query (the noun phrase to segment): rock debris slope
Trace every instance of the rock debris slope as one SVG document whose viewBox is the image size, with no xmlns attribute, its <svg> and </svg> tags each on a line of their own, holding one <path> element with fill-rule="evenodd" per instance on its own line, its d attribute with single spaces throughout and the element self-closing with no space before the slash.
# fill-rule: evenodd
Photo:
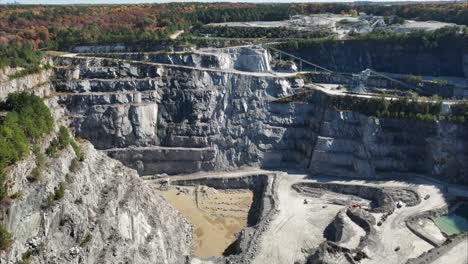
<svg viewBox="0 0 468 264">
<path fill-rule="evenodd" d="M 70 172 L 69 167 L 75 155 L 70 146 L 57 157 L 49 160 L 49 167 L 43 173 L 40 183 L 28 183 L 25 177 L 31 173 L 33 161 L 29 158 L 16 166 L 12 173 L 15 184 L 14 188 L 21 190 L 21 197 L 13 201 L 10 208 L 2 217 L 6 227 L 14 234 L 14 242 L 10 250 L 0 256 L 0 263 L 16 263 L 31 253 L 30 263 L 184 263 L 184 255 L 191 255 L 192 227 L 163 197 L 146 186 L 134 170 L 129 169 L 101 152 L 96 151 L 91 144 L 83 142 L 82 147 L 86 157 L 75 172 Z M 65 185 L 65 194 L 62 199 L 48 204 L 47 198 L 60 184 Z"/>
</svg>

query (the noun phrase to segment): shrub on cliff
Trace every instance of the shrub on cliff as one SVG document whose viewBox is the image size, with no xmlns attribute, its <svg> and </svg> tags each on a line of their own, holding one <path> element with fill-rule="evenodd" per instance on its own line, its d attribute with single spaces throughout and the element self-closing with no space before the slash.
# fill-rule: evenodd
<svg viewBox="0 0 468 264">
<path fill-rule="evenodd" d="M 6 174 L 3 169 L 0 169 L 0 200 L 1 200 L 5 197 L 6 197 L 8 193 L 6 188 L 5 187 L 5 183 L 7 179 Z M 0 166 L 1 168 L 1 164 Z"/>
<path fill-rule="evenodd" d="M 73 159 L 70 165 L 69 170 L 72 172 L 76 172 L 78 170 L 79 164 L 80 161 L 78 157 L 77 157 Z"/>
<path fill-rule="evenodd" d="M 69 145 L 71 141 L 70 135 L 68 129 L 63 126 L 60 126 L 59 131 L 58 137 L 53 140 L 50 145 L 48 149 L 48 153 L 52 155 L 55 155 L 58 151 L 63 149 Z"/>
<path fill-rule="evenodd" d="M 26 156 L 29 152 L 31 143 L 38 141 L 44 135 L 52 131 L 54 121 L 50 112 L 43 100 L 36 96 L 26 93 L 15 93 L 9 95 L 5 103 L 1 106 L 3 110 L 9 111 L 5 118 L 0 124 L 0 200 L 7 196 L 5 184 L 6 180 L 5 171 L 6 167 L 13 164 Z"/>
<path fill-rule="evenodd" d="M 63 126 L 60 126 L 59 131 L 58 140 L 59 144 L 59 148 L 61 149 L 65 148 L 69 143 L 70 145 L 70 136 L 69 132 L 67 128 Z"/>
<path fill-rule="evenodd" d="M 55 190 L 54 196 L 54 200 L 56 200 L 56 201 L 60 200 L 64 197 L 65 193 L 65 186 L 63 182 L 61 182 Z"/>
<path fill-rule="evenodd" d="M 0 225 L 0 252 L 1 252 L 9 248 L 13 241 L 13 235 L 2 225 Z"/>
<path fill-rule="evenodd" d="M 81 149 L 77 142 L 75 140 L 71 140 L 70 145 L 71 143 L 72 148 L 73 148 L 76 155 L 79 161 L 83 161 L 84 160 L 84 156 L 82 152 L 81 153 Z"/>
<path fill-rule="evenodd" d="M 19 123 L 30 140 L 35 140 L 41 137 L 45 134 L 51 132 L 53 127 L 54 121 L 49 109 L 44 103 L 42 99 L 34 95 L 22 92 L 24 93 L 14 93 L 9 95 L 6 102 L 5 106 L 7 111 L 15 112 L 19 114 L 20 121 Z"/>
<path fill-rule="evenodd" d="M 0 164 L 7 165 L 12 164 L 22 158 L 26 155 L 29 149 L 29 143 L 24 130 L 21 124 L 21 118 L 19 112 L 9 112 L 0 127 Z"/>
</svg>

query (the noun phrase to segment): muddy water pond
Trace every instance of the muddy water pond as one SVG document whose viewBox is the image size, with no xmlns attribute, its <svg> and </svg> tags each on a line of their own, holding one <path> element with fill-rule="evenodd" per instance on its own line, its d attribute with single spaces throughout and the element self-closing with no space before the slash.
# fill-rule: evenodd
<svg viewBox="0 0 468 264">
<path fill-rule="evenodd" d="M 194 225 L 194 237 L 196 241 L 195 248 L 195 255 L 200 257 L 215 256 L 222 256 L 224 252 L 236 239 L 236 234 L 247 226 L 248 214 L 253 201 L 253 192 L 249 190 L 219 190 L 207 187 L 184 187 L 173 188 L 162 193 L 166 199 L 188 219 Z"/>
</svg>

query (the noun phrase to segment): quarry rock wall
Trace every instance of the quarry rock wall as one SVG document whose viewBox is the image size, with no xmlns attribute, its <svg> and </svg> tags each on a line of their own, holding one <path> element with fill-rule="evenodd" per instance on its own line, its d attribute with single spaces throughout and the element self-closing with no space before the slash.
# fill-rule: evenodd
<svg viewBox="0 0 468 264">
<path fill-rule="evenodd" d="M 56 63 L 70 68 L 59 73 L 63 76 L 74 74 L 78 77 L 72 80 L 66 78 L 56 84 L 60 102 L 66 106 L 73 121 L 78 136 L 91 140 L 99 149 L 105 149 L 110 156 L 120 160 L 143 175 L 166 173 L 173 174 L 212 170 L 225 170 L 247 165 L 268 168 L 305 168 L 316 174 L 358 178 L 392 177 L 413 174 L 437 177 L 446 180 L 467 182 L 467 150 L 466 145 L 467 127 L 444 122 L 424 122 L 405 119 L 377 118 L 354 112 L 336 110 L 330 106 L 326 95 L 318 91 L 304 99 L 280 103 L 275 100 L 294 94 L 294 79 L 251 73 L 242 74 L 221 70 L 139 63 L 131 63 L 95 58 L 58 58 Z"/>
<path fill-rule="evenodd" d="M 340 42 L 332 41 L 328 42 L 311 44 L 306 47 L 288 51 L 304 59 L 315 63 L 334 71 L 341 72 L 360 72 L 368 68 L 372 69 L 379 72 L 387 72 L 419 75 L 436 76 L 445 76 L 468 77 L 466 59 L 467 53 L 462 49 L 445 45 L 434 49 L 422 48 L 417 44 L 397 44 L 390 42 L 349 40 Z"/>
<path fill-rule="evenodd" d="M 7 168 L 8 186 L 9 197 L 3 199 L 0 208 L 0 224 L 13 235 L 12 245 L 7 250 L 0 252 L 0 263 L 78 263 L 185 263 L 185 256 L 191 255 L 193 229 L 191 224 L 158 193 L 156 193 L 147 186 L 134 170 L 127 168 L 119 161 L 109 158 L 105 153 L 98 151 L 88 141 L 79 141 L 84 160 L 72 166 L 77 158 L 74 150 L 69 146 L 55 155 L 46 155 L 44 168 L 39 170 L 39 174 L 35 173 L 37 158 L 32 153 L 14 165 Z M 59 125 L 68 125 L 67 111 L 58 104 L 60 97 L 55 95 L 54 91 L 37 84 L 49 80 L 51 72 L 29 76 L 13 81 L 21 86 L 5 85 L 5 93 L 24 91 L 33 92 L 40 96 L 49 95 L 44 101 L 49 107 L 56 123 L 55 131 L 38 143 L 43 154 L 57 134 Z M 58 186 L 63 186 L 63 197 L 57 197 Z"/>
<path fill-rule="evenodd" d="M 468 183 L 467 178 L 468 167 L 465 162 L 468 158 L 466 137 L 468 132 L 466 126 L 452 124 L 444 122 L 424 122 L 411 120 L 368 117 L 358 113 L 327 110 L 323 120 L 311 160 L 309 169 L 314 173 L 338 176 L 347 176 L 362 178 L 389 177 L 395 177 L 413 174 L 432 176 L 450 181 Z"/>
<path fill-rule="evenodd" d="M 468 78 L 468 52 L 464 52 L 466 53 L 463 56 L 463 65 L 464 77 L 467 78 Z"/>
<path fill-rule="evenodd" d="M 49 83 L 52 76 L 54 72 L 53 70 L 44 70 L 36 74 L 28 75 L 23 77 L 17 78 L 11 80 L 7 79 L 3 79 L 0 83 L 0 101 L 3 101 L 7 97 L 9 93 L 26 91 L 27 92 L 32 92 L 39 96 L 49 96 L 51 91 Z"/>
<path fill-rule="evenodd" d="M 99 54 L 101 56 L 136 61 L 141 61 L 165 64 L 217 69 L 230 70 L 234 70 L 250 72 L 266 72 L 271 70 L 270 63 L 270 56 L 266 50 L 261 48 L 251 48 L 241 47 L 239 48 L 206 49 L 195 51 L 172 52 L 144 53 Z M 88 55 L 93 57 L 93 54 Z"/>
<path fill-rule="evenodd" d="M 425 96 L 430 96 L 437 95 L 443 98 L 448 98 L 452 99 L 454 97 L 458 99 L 463 99 L 468 98 L 468 87 L 458 86 L 441 82 L 439 83 L 428 80 L 423 80 L 417 84 L 411 83 L 410 84 L 406 78 L 397 78 L 402 82 L 413 88 L 409 88 L 398 83 L 382 77 L 372 76 L 367 81 L 368 89 L 371 93 L 374 87 L 389 89 L 394 89 L 404 91 L 411 91 L 411 89 L 417 89 L 418 94 Z M 304 75 L 308 80 L 317 83 L 327 83 L 342 84 L 353 87 L 356 82 L 352 74 L 351 74 L 316 72 L 311 72 Z"/>
<path fill-rule="evenodd" d="M 313 150 L 305 143 L 300 146 L 304 149 L 295 148 L 303 142 L 312 142 L 313 136 L 308 129 L 309 119 L 314 117 L 308 114 L 315 106 L 302 103 L 285 105 L 269 104 L 270 100 L 290 94 L 292 88 L 286 80 L 276 78 L 234 74 L 221 71 L 204 71 L 181 67 L 170 67 L 142 64 L 111 63 L 105 60 L 91 59 L 68 59 L 71 64 L 80 66 L 68 70 L 78 72 L 79 79 L 60 82 L 55 86 L 60 94 L 59 101 L 66 106 L 72 116 L 77 135 L 92 141 L 97 148 L 108 150 L 111 156 L 115 157 L 144 174 L 167 173 L 174 174 L 200 170 L 233 168 L 244 165 L 274 164 L 280 166 L 291 160 L 301 163 L 307 162 L 304 156 Z M 136 118 L 130 112 L 133 107 L 136 113 L 145 112 Z M 131 75 L 139 81 L 127 79 Z M 148 108 L 155 110 L 142 111 Z M 171 167 L 170 171 L 163 169 Z M 63 76 L 69 76 L 63 72 Z"/>
</svg>

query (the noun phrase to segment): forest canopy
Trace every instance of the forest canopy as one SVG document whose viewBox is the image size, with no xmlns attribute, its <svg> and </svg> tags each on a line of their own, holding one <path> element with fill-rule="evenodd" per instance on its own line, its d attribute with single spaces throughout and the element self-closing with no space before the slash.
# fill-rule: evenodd
<svg viewBox="0 0 468 264">
<path fill-rule="evenodd" d="M 218 35 L 235 38 L 241 36 L 257 37 L 264 35 L 269 38 L 310 38 L 323 37 L 322 32 L 316 32 L 302 36 L 291 30 L 206 28 L 202 30 L 201 26 L 209 23 L 239 21 L 274 21 L 288 19 L 291 15 L 324 13 L 353 14 L 364 12 L 370 14 L 420 20 L 436 20 L 468 25 L 468 4 L 420 4 L 385 6 L 381 5 L 360 5 L 336 3 L 332 4 L 306 3 L 288 4 L 209 3 L 169 3 L 161 4 L 86 6 L 0 6 L 0 67 L 15 66 L 26 68 L 32 73 L 36 69 L 41 56 L 39 49 L 55 49 L 64 50 L 76 45 L 84 44 L 127 43 L 148 43 L 168 39 L 171 34 L 178 30 L 184 30 L 188 32 L 190 28 L 195 28 L 198 34 L 214 32 Z"/>
<path fill-rule="evenodd" d="M 328 4 L 309 3 L 287 4 L 208 3 L 169 3 L 165 4 L 90 6 L 5 6 L 0 8 L 0 47 L 9 44 L 20 45 L 29 44 L 36 48 L 62 48 L 68 45 L 91 43 L 113 42 L 117 41 L 128 42 L 162 39 L 167 39 L 169 34 L 180 29 L 188 30 L 191 26 L 219 22 L 242 21 L 271 21 L 288 19 L 292 15 L 300 14 L 333 13 L 349 13 L 364 12 L 370 14 L 388 16 L 398 16 L 406 19 L 435 20 L 460 24 L 468 26 L 468 4 L 421 4 L 388 6 L 378 5 Z"/>
</svg>

